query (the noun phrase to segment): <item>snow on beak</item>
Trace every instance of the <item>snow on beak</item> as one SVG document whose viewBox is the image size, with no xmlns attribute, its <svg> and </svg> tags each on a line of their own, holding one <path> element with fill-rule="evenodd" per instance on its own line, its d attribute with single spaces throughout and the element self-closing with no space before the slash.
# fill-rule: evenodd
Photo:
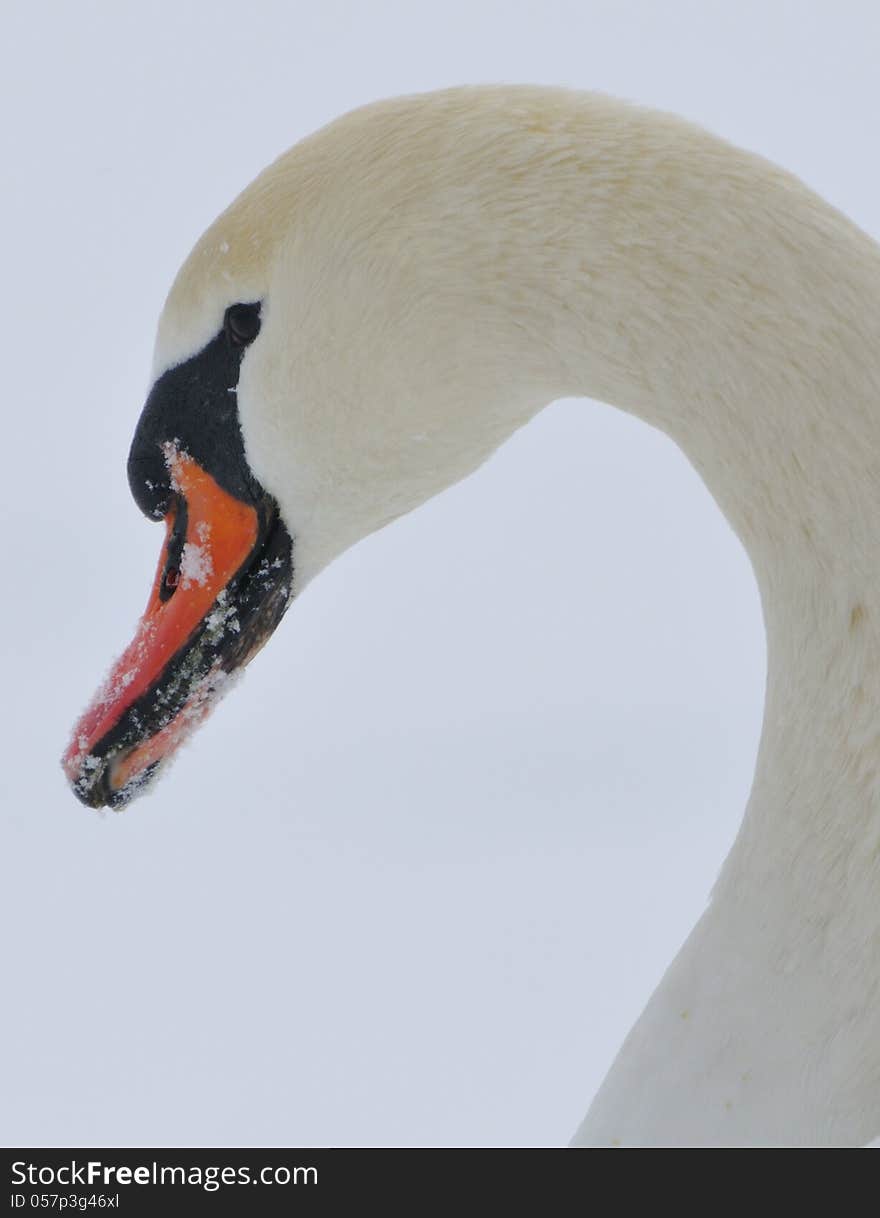
<svg viewBox="0 0 880 1218">
<path fill-rule="evenodd" d="M 250 504 L 227 492 L 193 457 L 170 441 L 162 445 L 171 491 L 165 522 L 166 536 L 149 601 L 132 641 L 115 665 L 75 728 L 62 765 L 77 797 L 88 806 L 120 808 L 139 792 L 214 706 L 235 672 L 256 653 L 276 627 L 291 600 L 292 541 L 269 494 Z"/>
</svg>

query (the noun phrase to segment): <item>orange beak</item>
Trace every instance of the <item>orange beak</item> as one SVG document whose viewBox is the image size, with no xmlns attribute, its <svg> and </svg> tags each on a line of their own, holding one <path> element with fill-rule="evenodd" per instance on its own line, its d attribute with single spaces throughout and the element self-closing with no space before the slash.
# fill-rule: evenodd
<svg viewBox="0 0 880 1218">
<path fill-rule="evenodd" d="M 74 729 L 73 737 L 61 763 L 77 796 L 89 806 L 121 806 L 137 793 L 210 711 L 229 682 L 230 673 L 247 662 L 278 624 L 290 598 L 290 539 L 273 504 L 247 504 L 227 492 L 190 456 L 168 443 L 164 447 L 173 495 L 165 520 L 166 537 L 150 597 L 134 637 Z"/>
</svg>

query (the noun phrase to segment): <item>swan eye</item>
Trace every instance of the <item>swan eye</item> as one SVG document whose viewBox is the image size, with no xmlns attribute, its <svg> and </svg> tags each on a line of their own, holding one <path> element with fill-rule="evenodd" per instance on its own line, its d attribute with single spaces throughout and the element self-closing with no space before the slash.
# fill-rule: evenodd
<svg viewBox="0 0 880 1218">
<path fill-rule="evenodd" d="M 260 303 L 237 303 L 228 307 L 224 317 L 224 330 L 229 340 L 232 345 L 242 347 L 251 343 L 256 337 L 260 329 Z"/>
</svg>

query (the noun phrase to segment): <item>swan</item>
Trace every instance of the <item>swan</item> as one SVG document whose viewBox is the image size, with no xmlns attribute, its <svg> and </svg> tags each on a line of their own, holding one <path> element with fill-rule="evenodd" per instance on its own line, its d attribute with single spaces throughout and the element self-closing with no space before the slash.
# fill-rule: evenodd
<svg viewBox="0 0 880 1218">
<path fill-rule="evenodd" d="M 868 236 L 788 173 L 675 117 L 589 93 L 525 86 L 460 88 L 384 101 L 347 114 L 289 150 L 257 177 L 202 236 L 175 279 L 159 321 L 149 396 L 134 437 L 127 470 L 135 500 L 167 529 L 149 603 L 135 636 L 75 728 L 63 765 L 75 792 L 86 805 L 119 807 L 144 788 L 280 621 L 291 600 L 344 549 L 477 469 L 510 435 L 556 398 L 581 395 L 615 405 L 666 431 L 697 469 L 749 554 L 759 584 L 768 642 L 767 691 L 757 768 L 743 823 L 703 915 L 629 1034 L 574 1138 L 574 1146 L 865 1145 L 880 1129 L 880 252 Z"/>
</svg>

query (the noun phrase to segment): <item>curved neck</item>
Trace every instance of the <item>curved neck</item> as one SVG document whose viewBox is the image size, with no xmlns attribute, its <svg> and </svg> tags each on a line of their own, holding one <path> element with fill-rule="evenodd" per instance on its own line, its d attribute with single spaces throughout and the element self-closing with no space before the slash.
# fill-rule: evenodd
<svg viewBox="0 0 880 1218">
<path fill-rule="evenodd" d="M 259 371 L 257 350 L 243 373 L 239 405 L 248 425 L 248 377 L 259 380 L 261 402 L 297 386 L 295 408 L 278 405 L 261 449 L 257 424 L 247 426 L 251 466 L 295 523 L 302 582 L 348 545 L 471 471 L 536 410 L 559 396 L 584 395 L 618 405 L 668 432 L 697 468 L 751 556 L 763 600 L 769 643 L 767 703 L 757 773 L 743 827 L 703 917 L 624 1045 L 577 1137 L 580 1144 L 862 1143 L 875 1134 L 880 1103 L 880 310 L 880 251 L 863 233 L 789 175 L 678 120 L 589 96 L 541 90 L 461 90 L 367 109 L 322 132 L 280 175 L 288 175 L 297 234 L 277 274 L 296 289 L 266 313 L 266 334 L 283 323 L 288 364 Z"/>
<path fill-rule="evenodd" d="M 495 345 L 474 411 L 494 424 L 513 375 L 529 390 L 506 417 L 511 427 L 553 396 L 582 394 L 617 404 L 667 431 L 697 468 L 750 554 L 759 583 L 768 633 L 768 691 L 757 773 L 743 826 L 704 916 L 633 1029 L 577 1136 L 579 1144 L 862 1144 L 878 1133 L 880 1106 L 880 250 L 864 234 L 790 176 L 681 122 L 594 100 L 561 114 L 555 129 L 537 111 L 531 125 L 552 134 L 550 149 L 526 136 L 498 151 L 499 170 L 467 206 L 459 202 L 457 256 L 436 283 L 467 318 L 490 316 Z M 456 331 L 463 352 L 474 346 Z"/>
<path fill-rule="evenodd" d="M 578 333 L 582 357 L 566 388 L 621 405 L 670 433 L 698 469 L 750 554 L 760 587 L 768 635 L 768 687 L 757 773 L 742 828 L 703 917 L 622 1048 L 575 1140 L 578 1145 L 865 1144 L 880 1127 L 880 387 L 880 250 L 849 222 L 791 178 L 764 163 L 668 120 L 636 115 L 627 139 L 618 138 L 602 207 L 591 206 L 586 259 L 555 322 L 569 352 Z M 556 283 L 572 259 L 565 251 Z"/>
</svg>

